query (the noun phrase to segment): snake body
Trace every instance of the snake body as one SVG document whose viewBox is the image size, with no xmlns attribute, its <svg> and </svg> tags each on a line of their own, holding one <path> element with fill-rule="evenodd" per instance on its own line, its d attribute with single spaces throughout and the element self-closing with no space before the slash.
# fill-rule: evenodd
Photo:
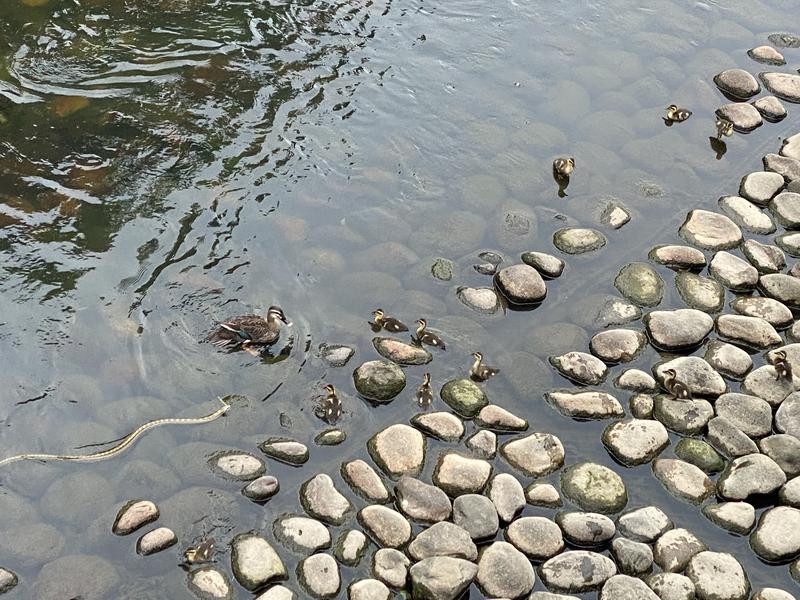
<svg viewBox="0 0 800 600">
<path fill-rule="evenodd" d="M 108 459 L 121 453 L 134 443 L 137 438 L 150 429 L 165 425 L 191 425 L 207 423 L 215 420 L 227 412 L 231 406 L 224 399 L 218 398 L 222 405 L 219 409 L 205 416 L 196 418 L 167 418 L 148 421 L 121 439 L 119 443 L 111 448 L 94 453 L 83 455 L 65 455 L 41 453 L 30 453 L 20 454 L 0 460 L 0 467 L 15 462 L 26 460 L 90 462 Z"/>
</svg>

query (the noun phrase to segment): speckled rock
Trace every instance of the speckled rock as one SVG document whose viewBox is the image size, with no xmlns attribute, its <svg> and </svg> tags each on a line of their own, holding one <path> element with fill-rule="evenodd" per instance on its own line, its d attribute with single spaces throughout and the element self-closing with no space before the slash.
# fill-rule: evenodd
<svg viewBox="0 0 800 600">
<path fill-rule="evenodd" d="M 678 272 L 675 278 L 676 287 L 681 298 L 689 308 L 700 310 L 709 313 L 719 312 L 724 307 L 725 291 L 722 285 L 713 279 L 689 272 Z"/>
<path fill-rule="evenodd" d="M 629 540 L 623 537 L 619 537 L 614 539 L 611 545 L 611 550 L 620 571 L 625 574 L 629 575 L 638 576 L 648 573 L 652 570 L 653 562 L 653 555 L 652 550 L 648 544 Z"/>
<path fill-rule="evenodd" d="M 434 523 L 448 519 L 451 513 L 451 502 L 445 493 L 437 487 L 411 477 L 404 476 L 397 483 L 394 490 L 398 508 L 411 519 L 425 523 Z"/>
<path fill-rule="evenodd" d="M 603 382 L 607 374 L 608 369 L 603 361 L 596 357 L 588 353 L 573 351 L 560 356 L 554 356 L 549 359 L 551 364 L 564 376 L 571 380 L 583 385 L 597 385 Z"/>
<path fill-rule="evenodd" d="M 460 440 L 465 431 L 463 422 L 455 415 L 451 413 L 442 411 L 427 413 L 421 413 L 413 416 L 410 420 L 413 425 L 431 437 L 444 441 L 453 442 Z"/>
<path fill-rule="evenodd" d="M 526 264 L 536 269 L 542 275 L 549 278 L 556 278 L 561 275 L 565 266 L 564 261 L 550 254 L 539 252 L 529 251 L 531 252 L 524 252 L 521 256 L 521 260 Z"/>
<path fill-rule="evenodd" d="M 382 505 L 371 505 L 360 510 L 358 514 L 358 520 L 367 533 L 382 547 L 397 548 L 405 546 L 411 538 L 411 526 L 405 517 L 397 511 Z"/>
<path fill-rule="evenodd" d="M 653 506 L 648 506 L 631 511 L 620 516 L 617 522 L 617 527 L 620 533 L 630 540 L 647 543 L 651 543 L 668 531 L 673 528 L 673 523 L 665 513 L 657 507 Z"/>
<path fill-rule="evenodd" d="M 758 450 L 755 442 L 751 439 L 743 432 L 731 421 L 727 418 L 722 416 L 717 416 L 710 420 L 707 427 L 706 438 L 708 442 L 724 456 L 730 458 L 734 458 L 754 453 Z"/>
<path fill-rule="evenodd" d="M 712 340 L 707 344 L 704 358 L 711 366 L 714 369 L 723 375 L 735 379 L 740 379 L 746 375 L 752 367 L 753 363 L 749 354 L 739 347 L 717 340 Z"/>
<path fill-rule="evenodd" d="M 391 498 L 390 494 L 383 481 L 371 466 L 362 460 L 357 459 L 342 464 L 341 469 L 341 473 L 344 480 L 352 489 L 357 494 L 361 497 L 371 502 L 378 503 L 385 503 Z"/>
<path fill-rule="evenodd" d="M 788 478 L 796 478 L 800 473 L 800 438 L 789 434 L 776 434 L 767 437 L 759 441 L 759 448 L 762 453 L 770 457 L 786 474 Z"/>
<path fill-rule="evenodd" d="M 491 474 L 492 466 L 489 462 L 450 451 L 445 451 L 440 456 L 433 474 L 433 483 L 453 497 L 468 493 L 480 493 L 486 485 Z"/>
<path fill-rule="evenodd" d="M 589 547 L 601 545 L 611 540 L 616 532 L 614 522 L 608 517 L 598 513 L 574 511 L 567 511 L 556 514 L 555 521 L 564 533 L 564 537 L 572 544 L 581 547 Z"/>
<path fill-rule="evenodd" d="M 655 395 L 646 393 L 636 393 L 631 396 L 629 400 L 629 406 L 631 414 L 634 418 L 641 419 L 649 419 L 653 418 Z"/>
<path fill-rule="evenodd" d="M 778 490 L 786 481 L 786 475 L 773 460 L 763 454 L 751 454 L 736 458 L 730 462 L 720 476 L 717 482 L 717 493 L 723 498 L 730 500 L 745 500 L 752 495 L 756 494 L 761 495 L 771 493 Z"/>
<path fill-rule="evenodd" d="M 353 372 L 354 385 L 359 394 L 372 401 L 381 404 L 388 403 L 402 391 L 406 383 L 405 374 L 399 366 L 389 361 L 376 360 L 365 362 Z"/>
<path fill-rule="evenodd" d="M 774 299 L 757 296 L 750 297 L 737 297 L 731 304 L 732 309 L 742 315 L 764 319 L 766 321 L 775 328 L 783 328 L 793 324 L 793 316 L 791 311 L 785 305 Z"/>
<path fill-rule="evenodd" d="M 712 330 L 714 321 L 710 316 L 698 310 L 692 309 L 679 309 L 670 311 L 654 311 L 644 316 L 644 322 L 651 338 L 657 346 L 666 350 L 673 350 L 691 347 L 699 345 Z"/>
<path fill-rule="evenodd" d="M 675 445 L 675 453 L 677 457 L 684 461 L 696 466 L 706 473 L 715 473 L 724 469 L 725 465 L 725 461 L 713 447 L 705 441 L 693 438 L 683 438 Z"/>
<path fill-rule="evenodd" d="M 527 503 L 536 506 L 542 506 L 552 508 L 558 507 L 562 505 L 560 495 L 558 491 L 552 484 L 541 482 L 535 482 L 526 487 L 525 494 Z"/>
<path fill-rule="evenodd" d="M 252 533 L 244 533 L 236 536 L 231 543 L 231 562 L 233 573 L 237 581 L 247 590 L 254 591 L 273 581 L 285 579 L 287 575 L 287 571 L 280 557 L 270 544 L 264 539 Z"/>
<path fill-rule="evenodd" d="M 620 374 L 614 382 L 615 386 L 621 389 L 637 392 L 653 392 L 658 388 L 655 380 L 650 374 L 638 369 L 627 369 Z"/>
<path fill-rule="evenodd" d="M 545 517 L 530 516 L 519 518 L 510 523 L 505 532 L 505 538 L 532 561 L 544 561 L 560 553 L 564 548 L 564 540 L 560 527 L 551 520 Z"/>
<path fill-rule="evenodd" d="M 216 568 L 208 566 L 190 572 L 188 576 L 189 589 L 198 597 L 204 600 L 226 600 L 232 598 L 233 591 L 227 576 Z"/>
<path fill-rule="evenodd" d="M 467 531 L 474 540 L 484 539 L 494 536 L 499 527 L 499 517 L 495 507 L 491 500 L 485 496 L 477 494 L 467 494 L 456 497 L 453 503 L 453 522 Z"/>
<path fill-rule="evenodd" d="M 513 475 L 506 473 L 501 473 L 493 477 L 489 484 L 487 494 L 492 501 L 501 520 L 505 522 L 511 522 L 524 507 L 526 503 L 525 495 L 522 486 L 519 482 Z"/>
<path fill-rule="evenodd" d="M 783 303 L 791 309 L 800 309 L 800 279 L 780 273 L 768 274 L 760 276 L 759 286 L 767 296 L 771 297 Z"/>
<path fill-rule="evenodd" d="M 474 420 L 476 424 L 489 429 L 500 432 L 512 432 L 525 431 L 528 427 L 528 422 L 525 420 L 499 406 L 490 404 L 482 408 Z"/>
<path fill-rule="evenodd" d="M 747 291 L 753 289 L 758 282 L 758 272 L 754 267 L 742 259 L 726 251 L 720 251 L 715 254 L 709 266 L 709 271 L 714 278 L 726 287 L 734 291 Z"/>
<path fill-rule="evenodd" d="M 610 329 L 596 334 L 591 339 L 590 346 L 591 352 L 607 363 L 628 362 L 635 359 L 648 342 L 644 332 L 630 329 Z"/>
<path fill-rule="evenodd" d="M 160 514 L 159 510 L 153 501 L 146 500 L 132 500 L 127 503 L 119 510 L 112 527 L 113 533 L 117 535 L 127 535 L 135 531 L 141 527 L 158 519 Z"/>
<path fill-rule="evenodd" d="M 784 185 L 784 181 L 781 175 L 766 171 L 756 171 L 743 177 L 740 184 L 739 192 L 741 196 L 761 206 L 765 206 L 769 201 Z"/>
<path fill-rule="evenodd" d="M 604 235 L 597 230 L 586 228 L 564 228 L 555 232 L 553 236 L 553 243 L 556 248 L 565 253 L 573 255 L 587 253 L 603 247 L 606 243 L 606 239 Z"/>
<path fill-rule="evenodd" d="M 501 302 L 493 288 L 459 287 L 456 291 L 456 295 L 464 305 L 478 312 L 485 314 L 494 314 L 501 308 Z"/>
<path fill-rule="evenodd" d="M 506 542 L 498 541 L 482 550 L 478 564 L 477 585 L 487 597 L 516 598 L 530 592 L 535 582 L 535 574 L 532 566 L 528 559 L 512 545 Z"/>
<path fill-rule="evenodd" d="M 606 428 L 602 435 L 602 440 L 608 450 L 618 461 L 627 466 L 633 466 L 649 462 L 659 455 L 669 443 L 669 438 L 667 430 L 660 422 L 653 420 L 630 419 L 613 423 Z"/>
<path fill-rule="evenodd" d="M 796 74 L 772 72 L 762 73 L 759 76 L 762 82 L 768 90 L 780 98 L 792 102 L 796 103 L 800 102 L 800 76 Z"/>
<path fill-rule="evenodd" d="M 435 524 L 419 533 L 409 545 L 407 550 L 410 557 L 417 562 L 433 556 L 447 556 L 469 560 L 474 562 L 478 557 L 478 551 L 468 532 L 459 526 L 450 522 L 444 521 Z"/>
<path fill-rule="evenodd" d="M 478 566 L 471 562 L 461 559 L 449 557 L 432 557 L 419 562 L 412 566 L 410 570 L 412 593 L 412 597 L 422 600 L 455 600 L 468 588 L 478 573 Z"/>
<path fill-rule="evenodd" d="M 610 469 L 599 464 L 588 462 L 573 464 L 562 471 L 561 478 L 561 485 L 562 493 L 570 500 L 584 510 L 609 514 L 619 512 L 625 508 L 628 498 L 626 487 L 621 477 Z"/>
<path fill-rule="evenodd" d="M 481 409 L 488 404 L 488 400 L 482 388 L 469 379 L 455 379 L 447 382 L 442 386 L 440 393 L 442 400 L 456 412 L 466 418 L 471 418 L 477 415 Z"/>
<path fill-rule="evenodd" d="M 730 340 L 746 346 L 758 349 L 766 349 L 780 344 L 782 339 L 773 326 L 762 318 L 740 315 L 719 315 L 716 320 L 716 328 L 719 335 Z"/>
<path fill-rule="evenodd" d="M 785 64 L 785 60 L 782 54 L 773 47 L 766 45 L 762 45 L 748 50 L 748 56 L 754 60 L 761 63 L 781 66 Z"/>
<path fill-rule="evenodd" d="M 794 596 L 785 591 L 775 588 L 763 588 L 755 592 L 751 600 L 796 600 Z"/>
<path fill-rule="evenodd" d="M 544 394 L 545 400 L 563 415 L 576 418 L 591 419 L 602 419 L 623 415 L 624 411 L 618 400 L 613 396 L 607 393 L 594 391 L 580 392 L 574 392 L 566 390 L 555 390 Z"/>
<path fill-rule="evenodd" d="M 798 378 L 798 374 L 794 374 L 792 380 L 788 380 L 783 378 L 779 378 L 775 369 L 772 365 L 765 365 L 750 372 L 745 379 L 742 386 L 742 391 L 762 398 L 768 402 L 773 407 L 780 405 L 791 393 L 800 388 L 800 378 Z"/>
<path fill-rule="evenodd" d="M 736 131 L 745 132 L 751 131 L 759 127 L 763 124 L 763 120 L 759 112 L 750 104 L 743 102 L 737 102 L 724 105 L 716 110 L 716 115 L 720 116 L 732 122 Z"/>
<path fill-rule="evenodd" d="M 408 575 L 408 570 L 411 563 L 410 559 L 403 553 L 393 548 L 380 548 L 375 553 L 373 557 L 372 568 L 372 572 L 376 578 L 382 581 L 391 588 L 405 588 Z"/>
<path fill-rule="evenodd" d="M 166 527 L 159 527 L 143 535 L 137 540 L 136 547 L 137 553 L 143 556 L 148 556 L 164 550 L 176 544 L 177 538 L 174 532 L 170 529 Z"/>
<path fill-rule="evenodd" d="M 785 107 L 777 97 L 769 95 L 771 96 L 764 96 L 751 103 L 758 111 L 766 121 L 773 122 L 778 122 L 785 118 L 788 114 Z"/>
<path fill-rule="evenodd" d="M 702 249 L 715 250 L 729 249 L 738 246 L 742 240 L 741 230 L 730 218 L 720 214 L 700 209 L 696 209 L 689 212 L 679 231 L 680 235 L 690 243 Z M 752 106 L 746 105 L 751 109 L 758 115 L 757 111 Z"/>
<path fill-rule="evenodd" d="M 652 469 L 655 476 L 674 497 L 697 504 L 701 503 L 714 492 L 714 484 L 702 470 L 692 464 L 676 459 L 656 459 L 652 464 Z"/>
<path fill-rule="evenodd" d="M 412 427 L 402 424 L 396 424 L 390 426 L 373 436 L 369 441 L 367 445 L 370 456 L 383 471 L 392 478 L 397 478 L 403 475 L 416 475 L 421 471 L 425 460 L 426 444 L 423 434 Z"/>
<path fill-rule="evenodd" d="M 760 86 L 757 80 L 748 72 L 742 69 L 727 69 L 714 76 L 713 81 L 721 91 L 734 98 L 746 100 L 760 92 Z"/>
<path fill-rule="evenodd" d="M 650 260 L 668 267 L 680 270 L 695 269 L 700 269 L 706 266 L 706 262 L 705 255 L 699 250 L 690 246 L 672 245 L 657 246 L 650 250 L 648 257 Z"/>
<path fill-rule="evenodd" d="M 651 589 L 658 595 L 661 600 L 695 600 L 695 587 L 691 580 L 683 575 L 675 573 L 658 573 L 648 577 L 647 582 Z"/>
<path fill-rule="evenodd" d="M 744 502 L 722 502 L 715 504 L 708 504 L 702 508 L 703 514 L 711 521 L 717 525 L 733 533 L 741 535 L 747 535 L 755 524 L 755 509 L 751 504 Z"/>
<path fill-rule="evenodd" d="M 614 285 L 626 299 L 639 306 L 654 306 L 660 303 L 663 297 L 664 282 L 655 270 L 649 265 L 645 263 L 630 263 L 621 269 L 615 279 Z"/>
<path fill-rule="evenodd" d="M 360 530 L 351 529 L 343 532 L 337 539 L 333 552 L 336 559 L 345 566 L 356 566 L 361 560 L 366 552 L 369 542 L 367 537 Z"/>
<path fill-rule="evenodd" d="M 703 431 L 709 421 L 714 415 L 713 408 L 708 401 L 699 399 L 689 400 L 678 400 L 671 396 L 660 394 L 654 400 L 653 416 L 669 429 L 683 435 L 693 435 Z"/>
<path fill-rule="evenodd" d="M 615 575 L 607 580 L 602 589 L 599 595 L 599 600 L 660 600 L 658 596 L 641 580 L 627 575 Z"/>
<path fill-rule="evenodd" d="M 338 344 L 330 344 L 324 343 L 320 345 L 318 350 L 320 358 L 329 366 L 335 368 L 339 368 L 344 366 L 348 363 L 350 359 L 355 353 L 355 349 L 349 346 Z"/>
<path fill-rule="evenodd" d="M 497 287 L 511 303 L 522 305 L 537 304 L 545 298 L 547 292 L 545 283 L 537 270 L 526 264 L 518 264 L 504 268 L 496 274 L 494 280 Z"/>
<path fill-rule="evenodd" d="M 758 397 L 739 393 L 726 393 L 719 397 L 714 404 L 716 415 L 725 417 L 747 435 L 752 438 L 761 438 L 772 432 L 772 409 L 766 401 Z"/>
<path fill-rule="evenodd" d="M 681 357 L 656 365 L 653 369 L 656 379 L 663 385 L 665 369 L 675 369 L 677 378 L 687 386 L 693 396 L 714 397 L 724 394 L 727 388 L 724 380 L 704 359 L 694 356 Z"/>
<path fill-rule="evenodd" d="M 328 554 L 322 553 L 313 555 L 301 561 L 297 568 L 298 580 L 302 588 L 315 598 L 330 598 L 337 595 L 341 585 L 341 581 L 338 566 L 334 558 Z"/>
<path fill-rule="evenodd" d="M 564 462 L 565 453 L 561 441 L 553 434 L 536 432 L 526 436 L 508 441 L 501 446 L 500 453 L 513 467 L 519 470 L 524 474 L 531 477 L 541 477 L 561 468 Z"/>
<path fill-rule="evenodd" d="M 15 587 L 18 583 L 18 578 L 16 574 L 4 568 L 0 568 L 0 594 L 4 593 L 10 590 Z"/>
<path fill-rule="evenodd" d="M 699 553 L 692 557 L 686 570 L 686 575 L 694 582 L 698 600 L 745 600 L 749 597 L 750 587 L 748 579 L 741 565 L 731 554 L 705 551 Z"/>
<path fill-rule="evenodd" d="M 701 552 L 707 550 L 707 546 L 691 532 L 685 529 L 680 528 L 668 531 L 655 542 L 654 549 L 654 560 L 665 572 L 680 572 L 684 570 L 692 557 Z"/>
<path fill-rule="evenodd" d="M 755 240 L 747 239 L 741 246 L 742 251 L 747 259 L 757 270 L 761 274 L 778 273 L 785 267 L 786 263 L 785 254 L 778 246 L 761 243 Z"/>
<path fill-rule="evenodd" d="M 273 524 L 273 531 L 277 540 L 292 551 L 304 554 L 311 554 L 321 549 L 331 547 L 331 534 L 325 525 L 318 521 L 307 517 L 292 515 L 282 515 Z"/>
<path fill-rule="evenodd" d="M 467 439 L 465 443 L 466 447 L 470 449 L 476 457 L 487 459 L 495 458 L 497 447 L 497 435 L 493 432 L 485 429 L 478 431 Z"/>
<path fill-rule="evenodd" d="M 544 563 L 541 568 L 541 576 L 547 588 L 556 592 L 581 593 L 599 589 L 609 578 L 616 574 L 617 570 L 613 561 L 605 556 L 589 551 L 568 551 L 555 556 Z"/>
<path fill-rule="evenodd" d="M 273 437 L 266 440 L 259 445 L 260 450 L 270 457 L 285 463 L 293 465 L 301 465 L 306 463 L 309 457 L 309 451 L 306 445 L 290 438 L 280 437 Z"/>
</svg>

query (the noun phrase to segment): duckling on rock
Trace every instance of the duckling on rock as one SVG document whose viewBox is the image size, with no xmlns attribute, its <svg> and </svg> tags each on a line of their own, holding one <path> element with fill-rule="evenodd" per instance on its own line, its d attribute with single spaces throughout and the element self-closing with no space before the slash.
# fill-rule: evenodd
<svg viewBox="0 0 800 600">
<path fill-rule="evenodd" d="M 418 344 L 424 344 L 436 347 L 445 350 L 446 348 L 445 343 L 436 335 L 426 330 L 427 324 L 426 319 L 418 319 L 416 322 L 417 326 L 416 337 L 411 336 L 413 341 Z"/>
<path fill-rule="evenodd" d="M 723 136 L 728 137 L 732 136 L 734 129 L 733 123 L 727 119 L 723 117 L 717 116 L 715 123 L 717 134 L 717 139 L 721 139 Z"/>
<path fill-rule="evenodd" d="M 673 122 L 683 122 L 687 120 L 693 113 L 687 109 L 681 108 L 674 104 L 670 104 L 666 109 L 666 115 L 665 120 L 669 125 Z"/>
<path fill-rule="evenodd" d="M 778 350 L 773 353 L 774 358 L 772 362 L 777 374 L 777 379 L 783 379 L 792 380 L 793 375 L 791 363 L 787 359 L 787 355 L 785 351 L 781 350 Z"/>
<path fill-rule="evenodd" d="M 488 366 L 482 364 L 483 357 L 480 352 L 475 352 L 472 354 L 474 361 L 470 369 L 470 374 L 472 378 L 481 381 L 485 381 L 499 373 L 500 369 Z"/>
<path fill-rule="evenodd" d="M 691 400 L 691 393 L 687 385 L 677 379 L 677 372 L 673 369 L 666 369 L 664 372 L 663 385 L 666 390 L 677 399 L 686 400 Z"/>
<path fill-rule="evenodd" d="M 395 333 L 408 331 L 408 327 L 400 321 L 394 318 L 385 315 L 384 311 L 380 308 L 379 308 L 372 312 L 374 319 L 374 325 L 378 330 L 382 328 L 387 331 Z"/>
<path fill-rule="evenodd" d="M 430 373 L 425 373 L 423 376 L 423 381 L 417 390 L 416 397 L 419 406 L 423 408 L 429 408 L 433 400 L 433 395 L 430 383 L 431 378 Z"/>
<path fill-rule="evenodd" d="M 336 392 L 335 387 L 331 384 L 326 384 L 324 388 L 327 394 L 322 403 L 319 416 L 328 423 L 333 424 L 341 417 L 342 411 L 342 404 Z"/>
<path fill-rule="evenodd" d="M 556 177 L 565 178 L 569 178 L 572 174 L 575 167 L 575 159 L 572 157 L 558 157 L 553 162 L 553 172 Z"/>
<path fill-rule="evenodd" d="M 215 542 L 214 538 L 208 538 L 184 550 L 184 560 L 186 564 L 198 564 L 212 561 L 215 550 Z"/>
<path fill-rule="evenodd" d="M 279 339 L 281 324 L 292 325 L 279 306 L 272 306 L 268 309 L 266 319 L 258 315 L 252 314 L 236 316 L 229 320 L 218 324 L 217 328 L 207 337 L 207 341 L 212 342 L 215 346 L 223 348 L 240 347 L 247 349 L 253 346 L 267 346 L 273 344 Z"/>
</svg>

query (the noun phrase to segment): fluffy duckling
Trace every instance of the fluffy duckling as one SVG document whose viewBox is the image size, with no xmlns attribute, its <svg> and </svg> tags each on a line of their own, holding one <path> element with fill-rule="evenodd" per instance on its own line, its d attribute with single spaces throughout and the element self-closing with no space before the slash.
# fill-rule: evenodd
<svg viewBox="0 0 800 600">
<path fill-rule="evenodd" d="M 273 344 L 279 339 L 281 324 L 292 325 L 279 306 L 271 306 L 267 312 L 266 319 L 258 315 L 252 314 L 236 316 L 225 322 L 219 323 L 217 327 L 206 339 L 218 347 L 242 347 L 246 349 L 251 346 L 265 346 Z"/>
<path fill-rule="evenodd" d="M 791 380 L 793 376 L 791 364 L 787 359 L 786 351 L 778 350 L 773 353 L 774 358 L 772 362 L 777 374 L 777 379 L 784 379 Z"/>
<path fill-rule="evenodd" d="M 391 317 L 385 315 L 384 311 L 379 308 L 372 312 L 374 319 L 374 325 L 379 329 L 383 328 L 387 331 L 395 333 L 408 331 L 408 327 L 400 321 Z"/>
<path fill-rule="evenodd" d="M 485 381 L 499 373 L 500 369 L 488 366 L 482 364 L 483 357 L 480 352 L 475 352 L 472 354 L 474 361 L 470 369 L 470 374 L 472 378 L 481 381 Z"/>
<path fill-rule="evenodd" d="M 565 178 L 569 178 L 572 174 L 575 167 L 575 159 L 572 157 L 558 157 L 553 162 L 553 172 L 556 177 Z"/>
<path fill-rule="evenodd" d="M 184 550 L 184 559 L 186 564 L 198 564 L 212 561 L 215 550 L 215 540 L 212 538 L 208 538 Z"/>
<path fill-rule="evenodd" d="M 727 119 L 723 117 L 717 116 L 715 123 L 717 134 L 717 139 L 721 139 L 723 136 L 728 137 L 732 136 L 734 129 L 733 123 Z"/>
<path fill-rule="evenodd" d="M 342 404 L 336 392 L 335 387 L 331 384 L 326 384 L 324 388 L 327 394 L 322 404 L 322 418 L 329 423 L 334 423 L 341 417 L 342 411 Z"/>
<path fill-rule="evenodd" d="M 426 330 L 427 324 L 426 319 L 418 319 L 416 322 L 417 326 L 416 335 L 413 339 L 416 343 L 429 345 L 445 350 L 446 348 L 445 343 L 436 335 Z"/>
<path fill-rule="evenodd" d="M 673 369 L 665 369 L 664 374 L 663 385 L 666 390 L 677 399 L 687 400 L 691 400 L 691 393 L 687 385 L 677 379 L 677 372 Z"/>
<path fill-rule="evenodd" d="M 432 404 L 433 398 L 433 393 L 430 384 L 431 378 L 430 373 L 425 373 L 423 376 L 423 382 L 419 387 L 416 394 L 417 403 L 423 408 L 427 408 Z"/>
<path fill-rule="evenodd" d="M 674 104 L 670 104 L 666 109 L 666 115 L 665 120 L 670 123 L 675 122 L 683 122 L 687 120 L 693 113 L 687 109 L 681 108 Z"/>
</svg>

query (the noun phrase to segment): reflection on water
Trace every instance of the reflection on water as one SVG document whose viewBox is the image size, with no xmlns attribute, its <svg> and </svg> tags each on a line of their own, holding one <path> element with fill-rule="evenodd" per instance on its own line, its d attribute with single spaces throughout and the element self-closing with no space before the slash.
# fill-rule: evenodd
<svg viewBox="0 0 800 600">
<path fill-rule="evenodd" d="M 153 498 L 162 508 L 162 522 L 188 541 L 214 535 L 223 554 L 232 533 L 270 526 L 276 514 L 298 510 L 296 488 L 316 472 L 334 472 L 345 457 L 363 456 L 366 439 L 382 425 L 405 421 L 418 410 L 412 385 L 389 406 L 371 407 L 356 399 L 351 377 L 352 364 L 375 357 L 366 320 L 376 305 L 409 322 L 426 316 L 449 343 L 429 367 L 435 383 L 468 372 L 473 350 L 482 352 L 503 370 L 488 385 L 493 400 L 563 439 L 569 461 L 589 456 L 614 466 L 599 442 L 603 424 L 572 424 L 541 404 L 541 392 L 557 383 L 546 361 L 548 355 L 583 348 L 597 327 L 591 313 L 612 289 L 613 276 L 624 263 L 642 259 L 654 243 L 672 243 L 685 212 L 731 192 L 778 138 L 798 130 L 796 116 L 709 147 L 715 108 L 724 100 L 709 81 L 715 72 L 735 65 L 758 71 L 745 52 L 784 25 L 789 2 L 606 3 L 430 2 L 281 2 L 172 0 L 11 0 L 0 7 L 0 131 L 0 313 L 4 390 L 0 396 L 2 455 L 29 451 L 70 452 L 89 443 L 112 441 L 149 419 L 203 414 L 217 395 L 244 395 L 222 420 L 197 428 L 153 430 L 122 458 L 91 465 L 25 464 L 0 474 L 8 516 L 0 515 L 0 539 L 19 526 L 48 527 L 43 550 L 31 541 L 26 557 L 0 541 L 0 556 L 24 578 L 20 597 L 30 597 L 43 565 L 65 555 L 100 556 L 97 597 L 186 597 L 184 574 L 175 568 L 181 551 L 136 561 L 130 539 L 111 539 L 108 529 L 119 504 L 133 497 Z M 511 264 L 525 250 L 552 252 L 552 232 L 566 226 L 595 226 L 610 198 L 625 202 L 633 221 L 609 237 L 604 250 L 567 259 L 565 275 L 549 284 L 547 300 L 535 312 L 469 312 L 455 296 L 456 287 L 489 285 L 473 265 L 484 248 L 500 251 Z M 313 459 L 302 469 L 269 463 L 283 490 L 262 509 L 209 473 L 204 457 L 226 447 L 252 451 L 270 435 L 288 435 L 311 445 Z M 729 537 L 662 491 L 645 466 L 629 470 L 634 505 L 654 502 L 713 546 L 733 550 L 756 584 L 790 588 L 786 569 L 761 566 L 742 539 Z M 294 324 L 268 356 L 221 352 L 200 342 L 217 319 L 264 310 L 279 303 Z M 345 445 L 320 449 L 311 440 L 327 426 L 314 414 L 325 383 L 334 383 L 343 408 L 336 424 L 349 433 Z M 349 344 L 358 352 L 346 369 L 330 368 L 314 354 L 323 342 Z M 579 165 L 567 188 L 553 185 L 550 169 L 555 156 L 575 156 Z M 665 105 L 691 106 L 693 119 L 667 129 L 661 121 Z M 437 256 L 455 261 L 451 281 L 433 279 L 430 267 Z M 342 572 L 344 581 L 367 575 L 365 564 Z M 683 306 L 671 287 L 662 306 Z M 652 350 L 635 365 L 647 369 L 658 357 Z M 413 367 L 409 380 L 420 381 L 422 370 Z"/>
</svg>

